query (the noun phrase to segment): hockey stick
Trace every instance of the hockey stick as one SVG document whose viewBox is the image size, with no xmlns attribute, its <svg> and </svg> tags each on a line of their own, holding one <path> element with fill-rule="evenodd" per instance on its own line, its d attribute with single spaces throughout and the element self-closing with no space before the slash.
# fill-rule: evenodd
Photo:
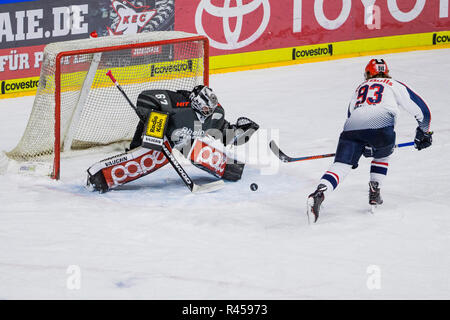
<svg viewBox="0 0 450 320">
<path fill-rule="evenodd" d="M 224 184 L 223 180 L 220 180 L 205 184 L 201 185 L 196 185 L 175 157 L 173 153 L 170 145 L 166 136 L 162 145 L 162 151 L 164 155 L 188 188 L 189 188 L 191 192 L 202 193 L 215 191 L 222 188 Z M 141 115 L 136 107 L 130 99 L 117 81 L 112 74 L 110 69 L 106 74 L 111 80 L 122 94 L 133 109 L 136 113 L 140 120 L 140 121 L 145 122 L 146 120 L 143 115 Z"/>
<path fill-rule="evenodd" d="M 290 157 L 280 150 L 276 143 L 272 140 L 269 144 L 271 151 L 283 162 L 287 163 L 291 162 L 295 162 L 309 160 L 319 159 L 324 158 L 333 157 L 337 154 L 334 153 L 318 155 L 299 157 Z M 401 143 L 394 146 L 398 148 L 415 145 L 414 144 L 414 142 L 407 142 L 405 143 Z"/>
<path fill-rule="evenodd" d="M 146 120 L 143 115 L 140 114 L 138 110 L 134 104 L 129 98 L 125 92 L 112 74 L 111 70 L 109 70 L 106 74 L 111 80 L 115 85 L 116 87 L 121 93 L 127 101 L 131 107 L 135 112 L 139 118 L 141 122 L 144 122 L 144 124 Z"/>
</svg>

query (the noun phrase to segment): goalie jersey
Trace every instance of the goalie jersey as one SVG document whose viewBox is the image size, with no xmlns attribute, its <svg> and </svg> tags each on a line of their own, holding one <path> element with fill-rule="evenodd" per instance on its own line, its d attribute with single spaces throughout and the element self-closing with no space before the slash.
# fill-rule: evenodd
<svg viewBox="0 0 450 320">
<path fill-rule="evenodd" d="M 391 126 L 395 127 L 396 120 L 400 107 L 415 117 L 420 127 L 424 132 L 428 132 L 430 128 L 431 115 L 428 107 L 424 100 L 406 85 L 398 81 L 388 78 L 372 78 L 359 85 L 354 94 L 348 108 L 348 117 L 344 126 L 344 131 L 348 131 L 370 129 L 378 129 Z"/>
<path fill-rule="evenodd" d="M 161 90 L 145 90 L 138 96 L 137 105 L 138 112 L 146 117 L 150 114 L 150 110 L 164 111 L 170 115 L 166 135 L 173 147 L 178 148 L 182 147 L 184 142 L 191 139 L 204 136 L 208 130 L 217 130 L 221 133 L 231 126 L 224 118 L 224 110 L 220 104 L 215 109 L 213 114 L 208 117 L 204 117 L 191 108 L 189 96 L 190 91 L 178 90 L 179 91 Z M 130 149 L 140 146 L 142 142 L 142 133 L 144 129 L 144 125 L 141 121 L 137 126 L 133 140 L 130 145 Z"/>
</svg>

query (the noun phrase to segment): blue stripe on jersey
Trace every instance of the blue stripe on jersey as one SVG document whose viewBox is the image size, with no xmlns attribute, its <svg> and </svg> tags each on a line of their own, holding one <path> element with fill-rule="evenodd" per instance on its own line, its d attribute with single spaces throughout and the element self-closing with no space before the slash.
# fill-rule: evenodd
<svg viewBox="0 0 450 320">
<path fill-rule="evenodd" d="M 372 173 L 376 173 L 380 174 L 387 175 L 387 173 L 388 169 L 384 167 L 375 166 L 371 166 L 371 168 L 370 172 Z"/>
<path fill-rule="evenodd" d="M 328 181 L 332 184 L 333 188 L 333 189 L 337 189 L 336 188 L 338 184 L 337 180 L 332 175 L 328 174 L 324 174 L 321 179 L 324 179 Z"/>
<path fill-rule="evenodd" d="M 412 101 L 418 105 L 422 112 L 424 116 L 423 120 L 422 121 L 419 125 L 425 132 L 429 131 L 431 119 L 431 114 L 429 109 L 427 105 L 421 97 L 414 92 L 407 86 L 401 82 L 397 81 L 401 84 L 406 87 L 407 90 Z"/>
</svg>

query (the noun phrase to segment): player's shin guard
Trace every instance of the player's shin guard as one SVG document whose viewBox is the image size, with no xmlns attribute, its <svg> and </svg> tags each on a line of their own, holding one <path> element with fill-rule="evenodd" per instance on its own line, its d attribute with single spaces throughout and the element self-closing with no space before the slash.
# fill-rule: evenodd
<svg viewBox="0 0 450 320">
<path fill-rule="evenodd" d="M 191 162 L 197 167 L 219 178 L 231 181 L 236 181 L 241 178 L 245 164 L 235 160 L 232 156 L 228 155 L 224 147 L 213 140 L 204 138 L 202 139 L 195 139 L 195 140 L 189 152 L 188 157 Z"/>
<path fill-rule="evenodd" d="M 99 191 L 103 193 L 124 184 L 137 179 L 157 170 L 167 164 L 169 162 L 164 155 L 160 152 L 140 147 L 132 150 L 103 160 L 95 164 L 88 169 L 87 187 L 93 191 Z"/>
<path fill-rule="evenodd" d="M 337 188 L 338 185 L 343 181 L 346 176 L 350 171 L 352 167 L 352 166 L 344 163 L 338 162 L 334 162 L 330 167 L 325 173 L 322 177 L 320 181 L 320 184 L 324 184 L 327 188 L 327 190 L 323 192 L 325 194 Z"/>
<path fill-rule="evenodd" d="M 387 174 L 388 170 L 388 165 L 389 157 L 384 157 L 386 158 L 378 158 L 373 160 L 371 164 L 370 175 L 370 181 L 374 181 L 379 183 L 378 184 L 380 187 L 382 183 Z"/>
</svg>

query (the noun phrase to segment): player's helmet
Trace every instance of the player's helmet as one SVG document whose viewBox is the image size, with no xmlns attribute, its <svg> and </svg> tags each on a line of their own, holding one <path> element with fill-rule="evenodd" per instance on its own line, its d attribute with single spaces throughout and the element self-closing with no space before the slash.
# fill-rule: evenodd
<svg viewBox="0 0 450 320">
<path fill-rule="evenodd" d="M 191 104 L 192 108 L 196 110 L 206 117 L 212 114 L 218 105 L 218 101 L 217 97 L 211 88 L 203 85 L 197 85 L 192 91 L 190 95 Z"/>
<path fill-rule="evenodd" d="M 372 59 L 367 65 L 365 69 L 365 78 L 368 79 L 378 76 L 387 77 L 389 77 L 389 70 L 387 65 L 383 59 Z"/>
</svg>

